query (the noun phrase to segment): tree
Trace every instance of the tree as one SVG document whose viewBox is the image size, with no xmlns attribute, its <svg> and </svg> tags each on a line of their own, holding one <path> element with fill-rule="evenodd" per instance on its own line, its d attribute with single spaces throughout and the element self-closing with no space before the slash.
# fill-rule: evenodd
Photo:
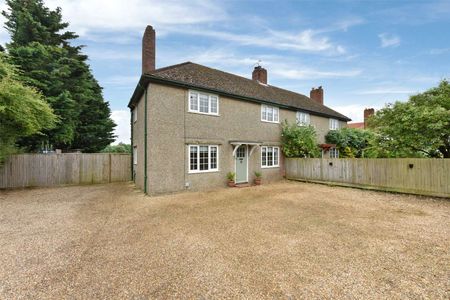
<svg viewBox="0 0 450 300">
<path fill-rule="evenodd" d="M 369 119 L 369 126 L 377 133 L 380 146 L 388 156 L 403 157 L 418 156 L 450 158 L 450 85 L 448 81 L 444 80 L 436 87 L 428 90 L 423 93 L 417 95 L 411 96 L 408 102 L 395 102 L 378 111 L 374 116 Z"/>
<path fill-rule="evenodd" d="M 104 149 L 100 152 L 107 153 L 131 153 L 131 145 L 129 144 L 120 143 L 117 145 L 109 145 Z"/>
<path fill-rule="evenodd" d="M 296 124 L 289 125 L 286 120 L 282 125 L 282 133 L 281 137 L 282 141 L 282 151 L 286 157 L 318 157 L 320 153 L 317 143 L 317 138 L 315 130 L 313 126 L 300 126 Z"/>
<path fill-rule="evenodd" d="M 368 157 L 369 153 L 373 153 L 372 149 L 375 136 L 371 131 L 359 129 L 351 128 L 341 128 L 343 129 L 329 131 L 325 137 L 326 142 L 331 144 L 335 144 L 338 149 L 341 157 L 354 157 L 359 158 L 364 157 Z"/>
<path fill-rule="evenodd" d="M 7 62 L 5 54 L 0 53 L 0 164 L 6 156 L 14 151 L 16 142 L 18 138 L 28 136 L 35 134 L 40 134 L 41 130 L 51 128 L 55 126 L 57 119 L 49 105 L 44 101 L 40 93 L 33 89 L 22 84 L 18 79 L 17 70 Z"/>
<path fill-rule="evenodd" d="M 6 45 L 12 60 L 22 71 L 22 80 L 40 90 L 62 121 L 56 129 L 45 131 L 45 135 L 39 135 L 22 139 L 20 143 L 32 151 L 38 148 L 46 140 L 60 149 L 75 148 L 87 152 L 99 151 L 115 140 L 113 133 L 115 125 L 110 116 L 111 112 L 108 103 L 104 101 L 101 88 L 93 76 L 87 61 L 87 56 L 81 53 L 82 46 L 72 46 L 70 42 L 78 37 L 75 33 L 66 30 L 68 23 L 63 22 L 60 7 L 53 11 L 45 7 L 42 0 L 6 0 L 9 10 L 2 13 L 7 19 L 5 26 L 11 36 L 11 42 Z"/>
</svg>

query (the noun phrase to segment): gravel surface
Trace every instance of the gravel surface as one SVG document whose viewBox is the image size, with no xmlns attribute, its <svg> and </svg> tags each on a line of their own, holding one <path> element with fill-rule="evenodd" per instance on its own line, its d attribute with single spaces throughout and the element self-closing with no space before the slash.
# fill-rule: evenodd
<svg viewBox="0 0 450 300">
<path fill-rule="evenodd" d="M 321 298 L 368 299 L 405 299 L 410 298 L 450 299 L 450 201 L 446 200 L 293 182 L 280 183 L 240 189 L 226 189 L 197 193 L 192 192 L 156 197 L 147 197 L 127 183 L 89 186 L 0 191 L 0 299 L 33 298 L 109 299 L 113 298 L 154 299 L 180 298 L 313 299 Z"/>
</svg>

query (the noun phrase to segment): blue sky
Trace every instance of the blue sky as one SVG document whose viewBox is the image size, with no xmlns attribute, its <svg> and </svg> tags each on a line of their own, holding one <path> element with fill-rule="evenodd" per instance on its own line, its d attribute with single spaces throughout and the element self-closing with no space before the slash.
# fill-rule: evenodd
<svg viewBox="0 0 450 300">
<path fill-rule="evenodd" d="M 186 61 L 191 61 L 240 75 L 250 77 L 254 65 L 259 61 L 268 70 L 269 84 L 274 85 L 308 95 L 311 87 L 323 86 L 325 91 L 325 104 L 347 115 L 355 121 L 362 121 L 363 109 L 369 107 L 381 108 L 388 102 L 407 100 L 409 95 L 417 93 L 436 85 L 441 79 L 450 77 L 450 1 L 253 1 L 175 0 L 159 1 L 137 0 L 44 0 L 50 8 L 62 7 L 65 20 L 71 23 L 70 29 L 76 31 L 80 36 L 76 43 L 86 45 L 84 51 L 89 55 L 91 68 L 104 89 L 104 96 L 110 103 L 114 118 L 119 125 L 117 132 L 120 141 L 129 142 L 129 117 L 127 104 L 141 73 L 141 37 L 146 24 L 154 25 L 157 37 L 157 68 Z M 9 39 L 4 29 L 0 29 L 0 43 L 4 44 Z M 5 8 L 4 1 L 0 0 L 0 8 Z"/>
</svg>

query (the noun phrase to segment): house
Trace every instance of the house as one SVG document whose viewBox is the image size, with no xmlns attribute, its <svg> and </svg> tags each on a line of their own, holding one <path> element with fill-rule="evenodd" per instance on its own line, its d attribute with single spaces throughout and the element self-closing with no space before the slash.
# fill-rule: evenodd
<svg viewBox="0 0 450 300">
<path fill-rule="evenodd" d="M 365 129 L 367 128 L 367 124 L 368 118 L 374 114 L 375 112 L 376 111 L 372 108 L 367 108 L 365 109 L 364 110 L 364 122 L 360 122 L 348 123 L 348 127 L 350 128 Z"/>
<path fill-rule="evenodd" d="M 321 87 L 311 90 L 310 97 L 269 85 L 267 81 L 268 75 L 267 70 L 260 66 L 254 68 L 251 79 L 246 78 L 190 62 L 186 62 L 155 70 L 155 31 L 148 25 L 143 36 L 142 53 L 142 74 L 130 101 L 133 154 L 133 172 L 136 185 L 147 193 L 154 194 L 192 189 L 196 190 L 226 185 L 226 174 L 231 171 L 236 173 L 236 183 L 253 182 L 255 170 L 261 172 L 265 182 L 281 179 L 284 174 L 284 159 L 280 149 L 281 129 L 281 122 L 285 120 L 291 123 L 310 124 L 315 126 L 320 142 L 324 143 L 324 137 L 329 130 L 345 126 L 349 118 L 323 105 L 323 91 Z"/>
</svg>

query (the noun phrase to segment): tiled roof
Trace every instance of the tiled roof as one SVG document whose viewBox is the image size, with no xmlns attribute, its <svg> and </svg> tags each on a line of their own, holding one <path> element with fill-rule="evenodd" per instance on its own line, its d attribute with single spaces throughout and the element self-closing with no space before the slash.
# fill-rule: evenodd
<svg viewBox="0 0 450 300">
<path fill-rule="evenodd" d="M 349 123 L 347 124 L 349 128 L 353 128 L 364 129 L 365 127 L 365 123 L 363 122 L 358 122 L 356 123 Z"/>
<path fill-rule="evenodd" d="M 168 83 L 179 83 L 185 85 L 224 93 L 231 96 L 235 96 L 247 98 L 263 102 L 277 104 L 292 109 L 304 110 L 315 114 L 333 117 L 346 121 L 351 119 L 325 106 L 318 103 L 304 95 L 269 85 L 262 84 L 256 81 L 229 73 L 190 62 L 180 64 L 158 69 L 151 73 L 143 76 L 148 77 L 149 81 L 157 79 L 168 81 Z M 133 97 L 130 103 L 131 104 L 135 95 Z"/>
</svg>

